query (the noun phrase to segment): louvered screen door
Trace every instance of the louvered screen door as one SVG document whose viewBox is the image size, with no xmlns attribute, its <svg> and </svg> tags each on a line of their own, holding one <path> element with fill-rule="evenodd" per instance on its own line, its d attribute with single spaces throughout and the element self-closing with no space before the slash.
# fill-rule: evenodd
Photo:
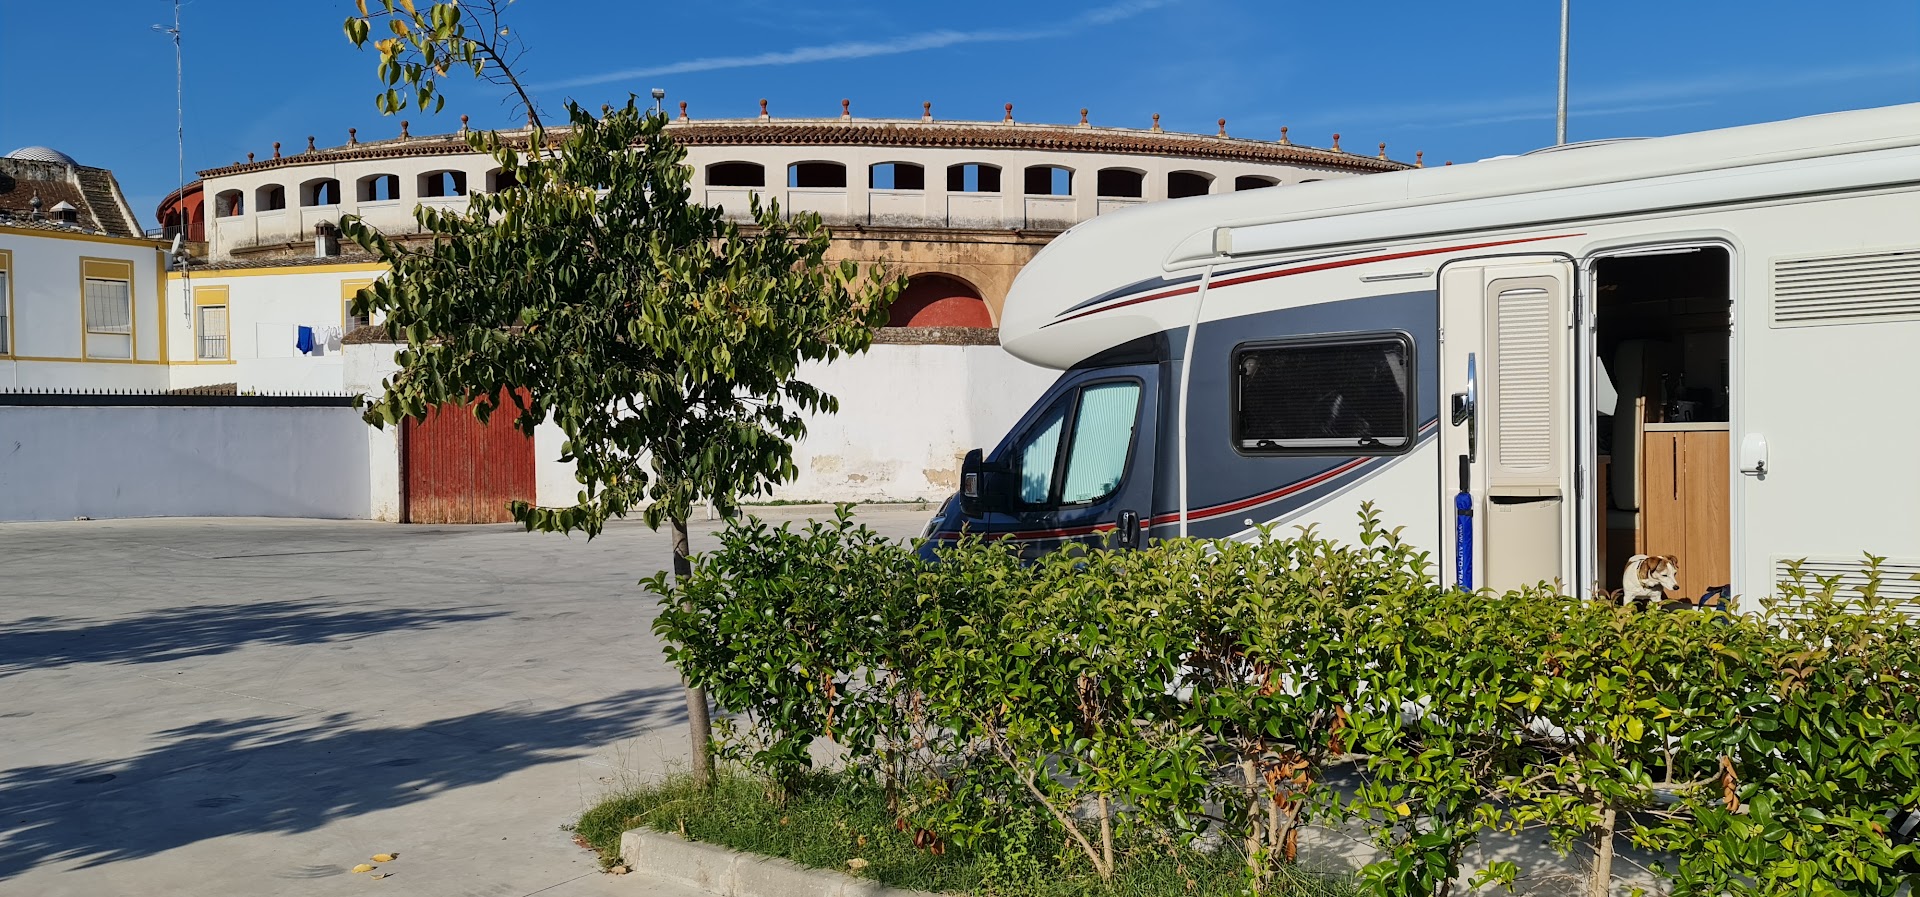
<svg viewBox="0 0 1920 897">
<path fill-rule="evenodd" d="M 1459 457 L 1469 456 L 1474 585 L 1502 590 L 1555 579 L 1575 583 L 1575 540 L 1592 535 L 1575 520 L 1573 418 L 1574 414 L 1572 264 L 1559 259 L 1517 259 L 1447 267 L 1443 273 L 1441 297 L 1442 351 L 1442 500 L 1449 568 L 1458 572 L 1455 534 L 1462 521 L 1454 499 L 1460 488 Z M 1462 403 L 1471 405 L 1471 419 L 1454 422 Z"/>
</svg>

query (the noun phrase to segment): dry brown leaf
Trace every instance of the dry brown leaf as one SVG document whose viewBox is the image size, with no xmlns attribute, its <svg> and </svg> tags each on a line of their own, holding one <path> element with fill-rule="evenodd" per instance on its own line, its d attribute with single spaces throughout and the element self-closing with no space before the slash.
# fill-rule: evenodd
<svg viewBox="0 0 1920 897">
<path fill-rule="evenodd" d="M 858 857 L 848 860 L 847 864 L 853 871 L 858 872 L 866 868 L 870 863 L 864 859 Z"/>
<path fill-rule="evenodd" d="M 398 858 L 398 854 L 383 853 L 374 855 L 371 859 L 377 863 L 381 863 L 390 862 Z"/>
<path fill-rule="evenodd" d="M 352 872 L 357 873 L 363 873 L 372 871 L 375 867 L 373 865 L 362 863 L 353 867 Z"/>
<path fill-rule="evenodd" d="M 375 880 L 384 879 L 385 877 L 389 877 L 390 873 L 378 873 L 371 876 L 370 877 Z"/>
<path fill-rule="evenodd" d="M 608 870 L 611 874 L 618 875 L 624 875 L 632 872 L 629 866 L 623 864 L 614 866 Z"/>
</svg>

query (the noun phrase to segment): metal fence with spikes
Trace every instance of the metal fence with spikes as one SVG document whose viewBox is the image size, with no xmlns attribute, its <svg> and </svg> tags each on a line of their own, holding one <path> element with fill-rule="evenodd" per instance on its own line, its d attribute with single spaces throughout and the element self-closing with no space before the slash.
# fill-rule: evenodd
<svg viewBox="0 0 1920 897">
<path fill-rule="evenodd" d="M 29 387 L 25 388 L 0 388 L 0 406 L 84 406 L 91 407 L 126 406 L 241 407 L 352 407 L 357 396 L 343 392 L 297 391 L 251 391 L 247 392 L 165 391 L 101 388 L 72 388 Z"/>
</svg>

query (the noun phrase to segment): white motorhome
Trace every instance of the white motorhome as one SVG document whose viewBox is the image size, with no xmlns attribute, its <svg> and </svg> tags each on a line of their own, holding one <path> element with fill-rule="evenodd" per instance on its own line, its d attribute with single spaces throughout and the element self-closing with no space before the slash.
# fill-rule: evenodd
<svg viewBox="0 0 1920 897">
<path fill-rule="evenodd" d="M 1889 556 L 1890 572 L 1920 571 L 1920 104 L 1661 138 L 1562 147 L 1511 158 L 1154 204 L 1077 224 L 1026 265 L 1004 305 L 1000 341 L 1016 357 L 1066 371 L 994 451 L 968 456 L 962 488 L 930 528 L 945 537 L 965 530 L 1024 541 L 1041 551 L 1065 540 L 1248 536 L 1258 524 L 1313 524 L 1329 536 L 1351 535 L 1363 500 L 1433 553 L 1448 581 L 1495 589 L 1546 580 L 1612 590 L 1630 554 L 1677 556 L 1682 597 L 1697 599 L 1721 585 L 1749 600 L 1766 594 L 1790 560 L 1809 559 L 1815 573 L 1855 569 L 1863 550 Z M 1903 575 L 1888 585 L 1915 592 Z"/>
</svg>

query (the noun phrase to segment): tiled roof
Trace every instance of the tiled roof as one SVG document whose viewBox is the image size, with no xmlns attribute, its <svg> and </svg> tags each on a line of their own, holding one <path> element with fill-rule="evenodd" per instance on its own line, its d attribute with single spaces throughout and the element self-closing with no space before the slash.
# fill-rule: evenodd
<svg viewBox="0 0 1920 897">
<path fill-rule="evenodd" d="M 111 172 L 104 169 L 77 166 L 74 170 L 86 202 L 85 209 L 91 212 L 103 231 L 118 236 L 141 236 L 132 219 L 131 210 L 125 207 L 124 197 L 120 195 L 119 187 Z"/>
<path fill-rule="evenodd" d="M 354 329 L 344 336 L 342 340 L 343 345 L 372 344 L 400 342 L 404 342 L 404 338 L 399 337 L 392 333 L 384 326 L 364 325 Z"/>
<path fill-rule="evenodd" d="M 216 274 L 223 271 L 336 265 L 373 264 L 379 262 L 375 257 L 364 253 L 341 254 L 343 255 L 321 257 L 310 254 L 276 257 L 254 257 L 207 262 L 196 260 L 191 267 L 191 273 Z"/>
<path fill-rule="evenodd" d="M 110 170 L 35 160 L 0 158 L 0 215 L 10 214 L 10 218 L 0 217 L 0 223 L 54 230 L 98 233 L 116 237 L 137 238 L 144 236 L 137 227 L 118 185 Z M 40 212 L 48 215 L 62 201 L 78 209 L 79 228 L 50 220 L 34 220 L 32 200 L 37 196 L 41 200 Z"/>
<path fill-rule="evenodd" d="M 874 331 L 874 344 L 921 345 L 998 345 L 998 329 L 989 327 L 965 327 L 943 326 L 939 327 L 882 327 Z"/>
<path fill-rule="evenodd" d="M 1176 156 L 1186 158 L 1314 165 L 1360 172 L 1398 171 L 1413 166 L 1383 158 L 1280 142 L 1146 130 L 1033 124 L 851 119 L 738 119 L 705 121 L 677 121 L 669 125 L 669 133 L 686 146 L 892 146 L 1030 150 Z M 422 156 L 467 154 L 473 152 L 460 133 L 373 142 L 363 142 L 200 171 L 202 179 L 314 163 Z"/>
</svg>

